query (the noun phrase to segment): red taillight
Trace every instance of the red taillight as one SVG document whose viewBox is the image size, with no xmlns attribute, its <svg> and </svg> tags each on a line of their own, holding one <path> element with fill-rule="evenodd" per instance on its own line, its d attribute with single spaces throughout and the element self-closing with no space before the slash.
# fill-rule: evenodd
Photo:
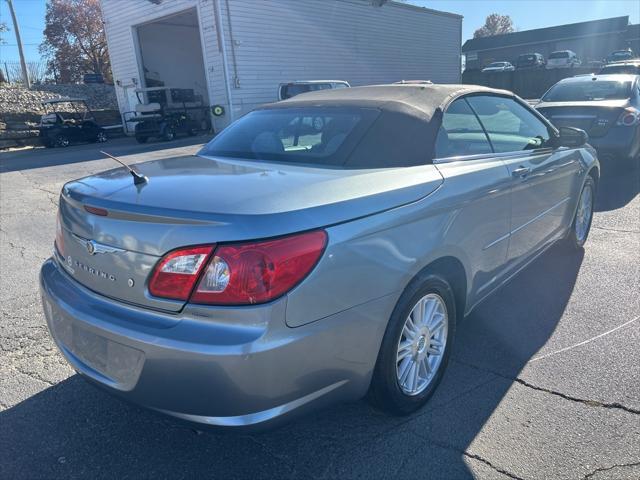
<svg viewBox="0 0 640 480">
<path fill-rule="evenodd" d="M 209 255 L 213 249 L 213 246 L 201 246 L 176 250 L 164 256 L 156 266 L 149 282 L 149 290 L 152 295 L 159 297 L 180 300 L 187 300 L 196 283 Z"/>
<path fill-rule="evenodd" d="M 58 251 L 63 258 L 64 256 L 64 241 L 62 225 L 60 211 L 58 211 L 56 219 L 56 228 L 55 245 Z"/>
<path fill-rule="evenodd" d="M 627 107 L 623 112 L 617 121 L 617 125 L 622 126 L 633 126 L 640 123 L 640 111 L 639 111 L 632 107 Z"/>
<path fill-rule="evenodd" d="M 270 301 L 286 293 L 303 280 L 316 264 L 323 252 L 326 242 L 326 233 L 322 231 L 315 231 L 272 240 L 219 246 L 215 251 L 191 298 L 192 303 L 227 305 L 237 305 L 263 303 Z"/>
</svg>

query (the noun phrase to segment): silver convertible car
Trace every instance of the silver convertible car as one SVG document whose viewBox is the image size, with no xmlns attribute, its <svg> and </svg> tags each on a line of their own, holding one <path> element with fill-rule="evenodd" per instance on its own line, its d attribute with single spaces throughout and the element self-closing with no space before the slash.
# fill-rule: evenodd
<svg viewBox="0 0 640 480">
<path fill-rule="evenodd" d="M 127 400 L 184 420 L 212 426 L 263 428 L 322 405 L 369 396 L 382 410 L 405 415 L 423 406 L 439 384 L 448 362 L 457 325 L 480 302 L 558 240 L 580 249 L 588 236 L 599 175 L 599 163 L 582 130 L 558 129 L 510 92 L 465 85 L 407 84 L 312 92 L 253 111 L 229 126 L 194 156 L 157 160 L 135 165 L 135 171 L 120 168 L 68 183 L 62 189 L 54 255 L 42 267 L 40 280 L 44 309 L 51 334 L 68 362 L 85 377 Z"/>
</svg>

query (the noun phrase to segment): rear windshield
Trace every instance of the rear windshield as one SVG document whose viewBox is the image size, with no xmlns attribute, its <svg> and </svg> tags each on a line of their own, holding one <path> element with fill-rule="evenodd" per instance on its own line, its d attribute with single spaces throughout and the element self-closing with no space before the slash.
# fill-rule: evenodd
<svg viewBox="0 0 640 480">
<path fill-rule="evenodd" d="M 542 100 L 549 102 L 593 101 L 600 100 L 619 100 L 629 98 L 631 93 L 631 81 L 615 81 L 593 80 L 588 76 L 584 81 L 577 82 L 559 83 L 552 87 L 544 96 Z"/>
<path fill-rule="evenodd" d="M 631 52 L 627 51 L 620 51 L 618 52 L 613 52 L 610 56 L 611 59 L 625 59 L 632 58 L 633 56 Z"/>
<path fill-rule="evenodd" d="M 281 98 L 286 99 L 304 93 L 318 90 L 331 89 L 332 87 L 331 83 L 315 83 L 311 84 L 289 84 L 281 86 Z"/>
<path fill-rule="evenodd" d="M 569 58 L 569 52 L 563 51 L 565 52 L 554 52 L 548 57 L 551 59 L 556 59 Z"/>
<path fill-rule="evenodd" d="M 529 54 L 527 55 L 521 55 L 518 57 L 518 61 L 519 63 L 534 62 L 536 59 L 535 55 Z"/>
<path fill-rule="evenodd" d="M 314 107 L 312 108 L 283 108 L 259 110 L 249 113 L 225 129 L 208 144 L 204 147 L 200 154 L 214 156 L 272 161 L 283 163 L 295 163 L 325 166 L 343 166 L 349 154 L 378 116 L 379 110 L 372 108 Z"/>
<path fill-rule="evenodd" d="M 612 65 L 610 66 L 606 66 L 601 69 L 600 74 L 632 74 L 636 75 L 640 74 L 640 65 Z"/>
</svg>

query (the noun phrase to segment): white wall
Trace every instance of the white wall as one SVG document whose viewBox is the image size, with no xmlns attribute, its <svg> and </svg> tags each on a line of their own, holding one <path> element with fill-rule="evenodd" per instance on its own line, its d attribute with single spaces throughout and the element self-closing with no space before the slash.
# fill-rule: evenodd
<svg viewBox="0 0 640 480">
<path fill-rule="evenodd" d="M 233 56 L 235 52 L 239 89 L 232 85 L 232 94 L 237 116 L 263 103 L 276 101 L 278 83 L 298 79 L 344 79 L 355 85 L 390 82 L 405 79 L 429 79 L 435 82 L 454 83 L 460 80 L 461 17 L 391 2 L 376 8 L 367 0 L 229 0 L 230 19 L 227 15 L 226 0 L 221 0 L 223 31 L 228 54 L 230 77 L 234 77 Z M 137 46 L 132 34 L 133 26 L 197 6 L 204 53 L 210 103 L 227 105 L 221 55 L 218 47 L 214 10 L 215 0 L 166 0 L 158 5 L 145 1 L 101 0 L 114 77 L 127 85 L 140 76 L 136 58 Z M 117 88 L 121 110 L 127 107 L 126 92 L 121 88 Z M 218 128 L 226 123 L 226 118 L 218 119 Z"/>
<path fill-rule="evenodd" d="M 395 3 L 388 3 L 381 7 L 373 7 L 369 1 L 272 0 L 260 2 L 257 9 L 255 0 L 231 0 L 229 4 L 234 43 L 229 42 L 228 23 L 224 24 L 228 48 L 234 47 L 237 59 L 240 88 L 233 89 L 234 102 L 243 113 L 257 105 L 275 100 L 277 87 L 280 82 L 298 79 L 343 79 L 355 86 L 360 85 L 392 82 L 407 79 L 429 79 L 436 83 L 454 83 L 460 81 L 460 53 L 461 17 Z"/>
</svg>

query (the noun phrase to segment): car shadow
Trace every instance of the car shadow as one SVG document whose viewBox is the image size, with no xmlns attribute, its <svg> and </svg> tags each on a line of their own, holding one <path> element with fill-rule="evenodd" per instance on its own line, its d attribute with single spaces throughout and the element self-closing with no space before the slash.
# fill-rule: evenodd
<svg viewBox="0 0 640 480">
<path fill-rule="evenodd" d="M 94 144 L 79 144 L 64 148 L 57 148 L 47 149 L 43 147 L 25 150 L 0 152 L 0 173 L 29 170 L 38 168 L 49 167 L 99 160 L 106 158 L 100 151 L 102 150 L 116 156 L 155 152 L 168 149 L 179 148 L 206 143 L 212 138 L 212 134 L 198 136 L 178 138 L 170 142 L 159 141 L 155 142 L 151 141 L 145 144 L 139 144 L 131 137 L 114 139 L 106 143 Z"/>
<path fill-rule="evenodd" d="M 372 408 L 364 401 L 334 407 L 318 412 L 270 432 L 250 435 L 200 432 L 169 419 L 124 403 L 94 387 L 75 375 L 0 413 L 0 478 L 133 477 L 302 478 L 380 478 L 392 476 L 423 476 L 427 470 L 432 478 L 473 478 L 466 451 L 492 415 L 522 369 L 550 338 L 562 316 L 573 290 L 584 255 L 557 244 L 497 293 L 485 301 L 459 326 L 452 361 L 441 385 L 426 407 L 409 417 L 389 417 Z M 486 386 L 484 395 L 477 393 Z"/>
<path fill-rule="evenodd" d="M 614 158 L 606 158 L 601 161 L 601 176 L 598 187 L 598 193 L 595 206 L 595 211 L 600 212 L 615 210 L 623 207 L 635 198 L 640 192 L 640 158 L 634 162 L 628 161 L 617 163 Z"/>
</svg>

